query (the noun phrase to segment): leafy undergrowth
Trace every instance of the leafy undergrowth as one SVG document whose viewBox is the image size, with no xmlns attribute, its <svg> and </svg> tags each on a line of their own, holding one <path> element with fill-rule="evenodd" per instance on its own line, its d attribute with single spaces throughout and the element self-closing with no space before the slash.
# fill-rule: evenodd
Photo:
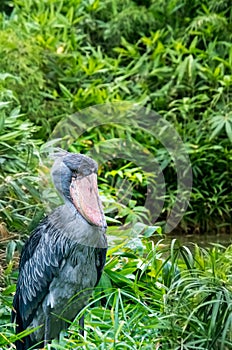
<svg viewBox="0 0 232 350">
<path fill-rule="evenodd" d="M 169 350 L 180 349 L 229 350 L 232 345 L 232 309 L 231 266 L 232 250 L 230 245 L 227 249 L 217 246 L 207 250 L 194 245 L 190 249 L 174 240 L 168 245 L 161 239 L 156 227 L 150 228 L 140 224 L 140 234 L 124 243 L 109 248 L 106 266 L 101 280 L 85 310 L 85 336 L 81 337 L 79 333 L 78 318 L 71 324 L 68 333 L 61 335 L 59 342 L 52 342 L 56 349 L 134 349 L 164 349 Z M 12 348 L 11 342 L 14 338 L 9 322 L 10 303 L 15 286 L 12 279 L 12 275 L 8 270 L 8 286 L 1 295 L 1 331 L 2 339 L 0 344 L 3 348 L 7 344 Z M 152 233 L 153 239 L 149 238 Z"/>
<path fill-rule="evenodd" d="M 93 105 L 119 101 L 131 101 L 156 112 L 172 124 L 183 140 L 190 158 L 194 177 L 190 205 L 179 228 L 187 232 L 231 232 L 231 216 L 232 200 L 230 187 L 232 156 L 231 152 L 232 130 L 231 98 L 232 74 L 231 0 L 192 1 L 184 0 L 163 1 L 107 0 L 103 1 L 53 0 L 4 0 L 0 8 L 0 59 L 1 63 L 0 86 L 1 102 L 11 102 L 10 115 L 18 113 L 15 134 L 1 136 L 7 147 L 0 145 L 0 153 L 9 152 L 12 158 L 19 158 L 19 150 L 26 157 L 27 149 L 21 144 L 10 149 L 11 142 L 25 135 L 24 141 L 36 158 L 33 146 L 39 139 L 45 143 L 58 122 L 71 114 Z M 125 125 L 105 125 L 97 128 L 89 128 L 92 124 L 86 126 L 86 133 L 78 139 L 76 150 L 85 152 L 100 142 L 115 137 L 139 143 L 142 149 L 151 152 L 158 161 L 165 178 L 166 191 L 164 207 L 159 219 L 163 221 L 176 199 L 176 169 L 171 157 L 163 148 L 159 141 L 142 130 L 136 130 Z M 21 227 L 25 221 L 33 216 L 34 205 L 37 201 L 37 195 L 26 191 L 27 201 L 9 204 L 9 208 L 13 213 L 13 221 L 8 209 L 0 213 L 4 222 L 9 226 L 15 221 Z M 139 203 L 146 197 L 145 183 L 141 170 L 136 170 L 137 178 L 130 177 Z M 119 160 L 104 166 L 104 174 L 113 170 L 118 172 L 115 176 L 108 175 L 116 181 L 121 178 L 119 173 L 127 163 Z M 18 191 L 21 200 L 22 178 L 8 185 L 7 192 Z M 32 188 L 36 181 L 26 175 L 25 182 L 32 181 Z M 35 167 L 30 166 L 31 174 L 35 175 Z M 22 209 L 29 205 L 27 216 Z M 128 170 L 135 169 L 135 164 L 130 164 Z M 18 128 L 20 120 L 23 126 Z"/>
</svg>

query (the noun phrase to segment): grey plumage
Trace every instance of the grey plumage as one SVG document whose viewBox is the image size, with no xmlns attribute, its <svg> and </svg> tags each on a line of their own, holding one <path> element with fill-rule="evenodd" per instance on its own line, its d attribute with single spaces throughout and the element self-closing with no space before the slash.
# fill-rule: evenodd
<svg viewBox="0 0 232 350">
<path fill-rule="evenodd" d="M 94 182 L 95 193 L 91 188 L 91 181 L 95 181 L 95 175 L 97 168 L 96 162 L 82 155 L 67 153 L 56 161 L 53 170 L 54 183 L 65 199 L 65 204 L 59 207 L 39 224 L 26 243 L 21 256 L 19 270 L 19 275 L 13 307 L 12 318 L 17 324 L 16 332 L 18 333 L 28 328 L 41 327 L 21 341 L 16 342 L 17 350 L 25 350 L 32 346 L 36 348 L 44 346 L 45 342 L 58 337 L 61 330 L 67 327 L 66 319 L 72 321 L 79 312 L 87 303 L 94 287 L 99 281 L 105 262 L 107 243 L 105 235 L 106 225 L 100 202 L 96 190 L 96 186 Z M 93 201 L 95 208 L 91 212 L 91 203 L 84 203 L 81 186 L 89 193 L 89 198 L 96 197 Z M 77 199 L 72 198 L 77 194 Z"/>
</svg>

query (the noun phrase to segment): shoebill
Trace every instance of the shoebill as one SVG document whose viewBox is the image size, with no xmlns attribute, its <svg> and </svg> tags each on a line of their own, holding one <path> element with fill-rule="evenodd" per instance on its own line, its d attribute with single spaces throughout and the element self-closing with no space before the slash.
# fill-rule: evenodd
<svg viewBox="0 0 232 350">
<path fill-rule="evenodd" d="M 42 348 L 53 339 L 58 338 L 61 331 L 68 327 L 68 321 L 72 322 L 76 316 L 86 305 L 94 288 L 99 282 L 105 262 L 107 248 L 106 233 L 106 223 L 97 185 L 97 173 L 98 167 L 95 161 L 85 155 L 64 152 L 57 156 L 51 171 L 54 184 L 57 190 L 64 199 L 64 204 L 55 209 L 52 213 L 43 219 L 28 239 L 22 251 L 19 267 L 19 275 L 13 304 L 12 321 L 16 323 L 16 334 L 28 329 L 38 328 L 29 335 L 16 342 L 16 350 L 25 350 L 31 348 Z M 84 327 L 84 316 L 79 320 L 82 335 Z"/>
</svg>

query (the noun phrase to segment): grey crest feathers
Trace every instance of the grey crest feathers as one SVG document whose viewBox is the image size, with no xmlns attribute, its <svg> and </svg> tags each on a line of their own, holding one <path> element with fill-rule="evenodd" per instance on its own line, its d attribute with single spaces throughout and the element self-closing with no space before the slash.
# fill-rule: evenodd
<svg viewBox="0 0 232 350">
<path fill-rule="evenodd" d="M 71 181 L 72 176 L 76 176 L 81 177 L 86 176 L 92 173 L 97 173 L 98 169 L 97 163 L 92 159 L 84 155 L 80 154 L 76 154 L 70 153 L 66 151 L 57 149 L 59 150 L 51 155 L 51 157 L 56 158 L 51 171 L 53 182 L 56 188 L 63 197 L 70 200 L 70 195 L 69 188 Z"/>
</svg>

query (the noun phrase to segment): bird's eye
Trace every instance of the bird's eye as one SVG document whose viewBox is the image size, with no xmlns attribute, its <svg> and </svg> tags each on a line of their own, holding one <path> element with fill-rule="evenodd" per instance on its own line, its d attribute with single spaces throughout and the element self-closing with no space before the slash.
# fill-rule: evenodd
<svg viewBox="0 0 232 350">
<path fill-rule="evenodd" d="M 78 175 L 77 171 L 75 169 L 72 173 L 72 178 L 76 179 Z"/>
</svg>

